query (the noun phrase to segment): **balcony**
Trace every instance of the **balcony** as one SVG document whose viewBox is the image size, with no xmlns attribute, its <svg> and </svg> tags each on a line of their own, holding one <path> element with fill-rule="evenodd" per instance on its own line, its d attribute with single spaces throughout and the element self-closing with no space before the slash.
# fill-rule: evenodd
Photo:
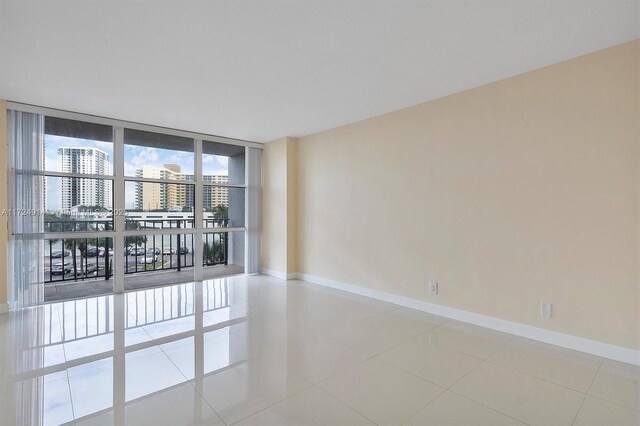
<svg viewBox="0 0 640 426">
<path fill-rule="evenodd" d="M 113 241 L 112 237 L 95 237 L 96 233 L 113 229 L 112 219 L 98 220 L 66 221 L 50 220 L 45 222 L 45 232 L 52 234 L 56 232 L 93 232 L 93 237 L 67 239 L 55 237 L 45 240 L 44 255 L 45 302 L 51 302 L 113 293 L 114 262 L 119 261 L 114 258 Z M 125 277 L 125 291 L 192 281 L 195 263 L 194 240 L 190 231 L 193 227 L 193 219 L 181 217 L 163 217 L 142 214 L 128 216 L 125 229 L 147 231 L 152 230 L 181 229 L 185 233 L 165 234 L 144 234 L 125 237 L 125 255 L 122 259 Z M 207 230 L 203 235 L 203 279 L 211 279 L 244 273 L 243 258 L 234 255 L 234 232 L 222 230 L 228 226 L 229 220 L 206 218 L 203 223 Z M 236 234 L 236 245 L 240 245 Z"/>
</svg>

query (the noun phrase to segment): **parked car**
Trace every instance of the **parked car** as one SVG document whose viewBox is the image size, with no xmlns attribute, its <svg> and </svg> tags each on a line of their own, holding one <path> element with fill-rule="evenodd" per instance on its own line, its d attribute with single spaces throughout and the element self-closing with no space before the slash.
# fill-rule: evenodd
<svg viewBox="0 0 640 426">
<path fill-rule="evenodd" d="M 156 262 L 157 261 L 157 257 L 154 253 L 153 255 L 150 255 L 142 257 L 138 259 L 138 263 L 143 264 L 152 264 Z"/>
<path fill-rule="evenodd" d="M 89 247 L 86 251 L 86 257 L 91 257 L 104 256 L 105 252 L 104 248 L 93 247 Z M 113 251 L 111 248 L 109 251 L 109 256 L 113 255 Z"/>
<path fill-rule="evenodd" d="M 65 251 L 53 251 L 51 254 L 51 258 L 58 258 L 71 256 L 71 252 L 67 250 L 63 250 Z"/>
<path fill-rule="evenodd" d="M 148 254 L 161 254 L 161 250 L 158 248 L 149 248 L 147 251 Z"/>
<path fill-rule="evenodd" d="M 88 274 L 96 273 L 98 270 L 98 264 L 96 263 L 89 263 L 85 265 L 83 265 L 83 266 L 85 273 L 85 275 L 90 275 Z"/>
<path fill-rule="evenodd" d="M 52 266 L 51 273 L 53 275 L 59 275 L 68 274 L 72 272 L 73 270 L 73 262 L 65 262 L 67 263 L 62 264 L 64 263 L 55 264 Z"/>
<path fill-rule="evenodd" d="M 162 250 L 162 254 L 165 255 L 170 255 L 175 254 L 175 249 L 171 248 L 165 248 Z"/>
<path fill-rule="evenodd" d="M 179 252 L 179 254 L 185 254 L 189 253 L 189 249 L 188 248 L 183 246 L 184 247 L 180 247 Z"/>
<path fill-rule="evenodd" d="M 145 254 L 145 252 L 144 248 L 140 247 L 133 247 L 128 249 L 128 254 L 131 255 L 136 256 L 140 256 Z"/>
</svg>

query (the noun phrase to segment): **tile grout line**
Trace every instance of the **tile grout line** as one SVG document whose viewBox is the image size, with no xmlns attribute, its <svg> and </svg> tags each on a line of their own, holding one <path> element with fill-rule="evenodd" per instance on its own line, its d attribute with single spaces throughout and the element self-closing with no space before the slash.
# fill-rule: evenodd
<svg viewBox="0 0 640 426">
<path fill-rule="evenodd" d="M 211 409 L 226 426 L 226 423 L 214 408 L 210 404 L 204 397 L 200 392 L 191 382 L 173 360 L 165 351 L 160 344 L 156 345 L 163 354 L 174 366 L 180 374 L 184 377 L 186 381 L 200 397 Z M 127 311 L 125 314 L 130 315 L 141 328 L 150 339 L 153 340 L 153 338 L 144 325 L 140 325 L 137 317 Z"/>
<path fill-rule="evenodd" d="M 404 372 L 420 380 L 436 386 L 440 388 L 444 388 L 441 386 L 436 384 L 398 367 L 390 364 L 380 359 L 376 359 L 379 354 L 369 356 L 369 357 L 361 361 L 346 369 L 342 370 L 319 382 L 314 385 L 320 387 L 324 392 L 329 393 L 329 392 L 323 389 L 320 385 L 358 366 L 363 364 L 368 361 L 375 359 L 380 362 Z M 407 342 L 407 341 L 398 344 L 389 349 L 390 350 L 395 348 Z M 338 399 L 335 395 L 330 395 L 335 398 Z M 340 400 L 344 404 L 349 405 L 344 402 Z M 380 353 L 387 352 L 384 351 Z"/>
<path fill-rule="evenodd" d="M 180 374 L 184 377 L 186 381 L 196 393 L 218 417 L 222 421 L 225 426 L 229 426 L 215 409 L 211 405 L 207 399 L 204 396 L 191 381 L 191 380 L 187 378 L 183 372 L 168 354 L 164 350 L 159 344 L 157 346 L 166 358 L 171 362 Z"/>
<path fill-rule="evenodd" d="M 226 426 L 232 426 L 248 418 L 268 409 L 288 399 L 290 399 L 307 391 L 317 386 L 319 390 L 322 390 L 318 385 L 306 379 L 298 373 L 294 373 L 301 377 L 311 385 L 301 390 L 272 403 L 265 407 L 238 420 Z"/>
<path fill-rule="evenodd" d="M 341 342 L 339 342 L 327 336 L 321 336 L 325 337 L 333 342 L 343 346 L 357 352 L 367 356 L 367 358 L 345 369 L 335 373 L 328 377 L 315 384 L 318 385 L 327 381 L 345 372 L 370 360 L 375 358 L 379 361 L 396 368 L 409 374 L 415 377 L 428 382 L 437 386 L 442 387 L 442 386 L 430 381 L 420 377 L 414 374 L 399 367 L 393 365 L 381 359 L 377 359 L 378 356 L 384 353 L 394 349 L 398 347 L 411 341 L 412 339 L 409 339 L 403 342 L 397 344 L 388 349 L 381 352 L 377 354 L 371 355 L 367 354 Z M 417 338 L 414 335 L 413 339 Z"/>
<path fill-rule="evenodd" d="M 369 357 L 328 377 L 318 382 L 314 382 L 308 379 L 299 372 L 294 370 L 295 375 L 296 374 L 311 384 L 312 385 L 280 400 L 235 422 L 230 426 L 269 408 L 281 402 L 291 398 L 311 389 L 315 387 L 327 394 L 349 408 L 361 415 L 359 412 L 326 391 L 319 385 L 363 363 L 376 356 L 369 356 Z M 324 337 L 332 342 L 354 351 L 355 351 L 364 355 L 368 355 L 340 342 L 338 342 L 322 333 L 316 337 Z M 273 355 L 266 353 L 261 353 L 261 356 L 273 356 Z M 282 365 L 288 368 L 286 362 L 282 361 Z M 367 420 L 371 421 L 370 419 L 363 415 Z M 296 344 L 301 343 L 301 341 L 297 341 Z M 305 340 L 314 339 L 312 338 L 307 338 Z M 373 420 L 372 423 L 376 424 Z"/>
<path fill-rule="evenodd" d="M 584 396 L 577 411 L 571 424 L 573 426 L 578 416 L 587 397 L 599 372 L 603 362 L 602 359 L 598 367 Z"/>
<path fill-rule="evenodd" d="M 599 396 L 586 393 L 585 395 L 595 399 L 609 403 L 618 407 L 633 411 L 640 412 L 640 406 L 636 409 L 637 408 L 632 408 L 628 406 L 622 405 L 621 403 L 609 400 Z M 599 372 L 601 367 L 606 364 L 605 363 L 603 358 L 603 361 L 598 369 L 598 373 Z M 597 372 L 596 374 L 590 387 L 589 388 L 589 392 L 591 389 L 591 387 L 595 381 L 595 379 L 597 375 Z"/>
<path fill-rule="evenodd" d="M 297 374 L 311 385 L 293 394 L 280 399 L 267 406 L 262 409 L 248 415 L 230 424 L 229 425 L 212 405 L 209 402 L 202 392 L 194 385 L 192 380 L 187 379 L 187 381 L 202 399 L 220 419 L 223 423 L 227 426 L 237 423 L 249 417 L 275 405 L 289 398 L 299 394 L 315 386 L 315 384 L 302 376 L 298 372 Z M 222 369 L 216 371 L 212 376 L 219 373 L 247 362 L 247 361 L 259 358 L 270 357 L 275 359 L 276 357 L 268 353 L 261 352 L 261 353 L 254 356 L 230 365 Z M 180 372 L 184 377 L 184 374 L 173 361 L 169 355 L 158 345 L 160 349 Z M 286 367 L 284 362 L 277 361 L 277 363 Z M 240 337 L 242 337 L 230 330 L 228 332 Z M 264 302 L 268 304 L 273 302 Z"/>
<path fill-rule="evenodd" d="M 442 392 L 440 392 L 437 396 L 413 413 L 412 412 L 411 416 L 402 423 L 404 425 L 411 420 L 419 413 L 437 400 L 441 398 L 448 390 L 445 388 L 443 388 Z"/>
<path fill-rule="evenodd" d="M 584 395 L 585 395 L 585 392 L 571 388 L 565 385 L 553 382 L 543 378 L 533 375 L 529 373 L 518 370 L 511 367 L 496 363 L 496 362 L 489 359 L 485 361 L 493 366 L 494 366 L 508 370 L 512 372 L 524 375 L 529 377 L 546 383 L 555 386 Z M 490 358 L 494 357 L 492 355 Z"/>
<path fill-rule="evenodd" d="M 269 408 L 281 402 L 306 391 L 316 386 L 314 383 L 308 380 L 296 372 L 293 373 L 297 375 L 305 381 L 310 385 L 304 388 L 299 391 L 287 396 L 281 398 L 276 400 L 265 407 L 253 413 L 248 414 L 248 415 L 229 424 L 227 424 L 217 411 L 211 407 L 214 412 L 218 415 L 225 425 L 230 426 Z M 272 356 L 267 354 L 262 354 L 255 357 L 233 364 L 228 367 L 233 368 L 247 362 L 247 361 L 265 357 L 276 358 Z M 278 361 L 274 361 L 275 364 L 280 365 L 286 368 L 288 367 L 282 362 Z M 211 406 L 206 398 L 198 391 L 207 404 Z M 222 372 L 227 370 L 227 368 L 223 368 L 225 369 L 217 370 L 214 376 L 218 371 Z"/>
<path fill-rule="evenodd" d="M 322 392 L 330 398 L 336 401 L 342 405 L 358 414 L 375 425 L 379 425 L 377 423 L 357 410 L 338 398 L 328 392 L 319 386 L 315 385 L 319 388 L 317 389 Z"/>
<path fill-rule="evenodd" d="M 76 421 L 76 416 L 75 411 L 73 397 L 71 390 L 70 380 L 67 372 L 66 377 L 67 387 L 69 394 L 69 398 L 71 406 L 72 416 L 72 421 L 74 425 Z M 43 385 L 44 387 L 44 382 Z"/>
<path fill-rule="evenodd" d="M 374 358 L 378 361 L 383 363 L 391 367 L 399 370 L 414 377 L 415 378 L 428 383 L 437 387 L 443 389 L 438 395 L 437 397 L 430 401 L 409 417 L 405 422 L 409 420 L 413 417 L 420 411 L 425 408 L 432 403 L 448 390 L 448 388 L 424 378 L 417 375 L 401 367 L 392 364 L 388 362 L 383 359 L 377 357 L 382 354 L 398 347 L 412 340 L 410 338 L 408 341 L 402 342 L 396 345 L 391 348 L 380 353 L 372 356 L 353 366 L 340 372 L 335 374 L 328 378 L 318 383 L 317 386 L 333 378 L 346 371 Z M 420 335 L 412 337 L 415 339 L 418 339 L 425 332 Z M 438 328 L 437 326 L 432 329 Z"/>
<path fill-rule="evenodd" d="M 571 388 L 567 386 L 544 379 L 533 375 L 529 373 L 514 369 L 510 367 L 495 363 L 487 359 L 487 363 L 497 367 L 509 370 L 509 371 L 524 375 L 537 380 L 574 392 L 578 393 L 585 396 L 589 396 L 596 399 L 610 403 L 619 407 L 624 408 L 635 411 L 640 411 L 610 400 L 597 396 L 593 395 L 589 395 L 588 393 Z M 596 375 L 600 368 L 604 363 L 605 359 L 601 357 L 600 363 L 593 378 L 588 390 L 590 390 L 592 385 L 595 380 Z"/>
<path fill-rule="evenodd" d="M 479 364 L 470 370 L 448 387 L 446 387 L 419 376 L 405 369 L 390 363 L 382 359 L 377 359 L 380 361 L 392 367 L 394 367 L 419 379 L 430 383 L 443 389 L 443 390 L 438 396 L 414 413 L 411 418 L 415 416 L 420 411 L 426 408 L 441 396 L 448 391 L 454 393 L 454 394 L 474 402 L 484 407 L 522 423 L 528 424 L 509 415 L 484 404 L 471 398 L 459 394 L 450 388 L 456 384 L 479 367 L 487 362 L 487 360 L 483 360 L 461 352 L 447 348 L 446 349 L 474 358 L 480 362 Z M 379 356 L 379 354 L 371 358 Z M 417 339 L 420 336 L 416 336 Z"/>
<path fill-rule="evenodd" d="M 525 425 L 530 426 L 530 424 L 511 415 L 506 413 L 504 413 L 496 409 L 481 402 L 475 400 L 467 396 L 460 394 L 455 391 L 448 389 L 450 390 L 446 390 L 457 396 L 468 400 L 477 404 L 494 412 L 514 420 Z"/>
<path fill-rule="evenodd" d="M 281 402 L 291 398 L 311 389 L 317 387 L 318 389 L 362 416 L 374 424 L 377 424 L 341 400 L 329 393 L 319 385 L 357 366 L 362 364 L 367 361 L 374 358 L 380 354 L 369 356 L 367 358 L 320 381 L 316 383 L 306 378 L 305 376 L 294 370 L 295 373 L 310 383 L 312 385 L 278 401 L 235 422 L 227 426 L 231 426 L 239 422 L 271 407 Z M 340 342 L 338 342 L 323 334 L 321 334 L 317 337 L 325 337 L 333 342 L 360 353 L 368 355 Z M 423 381 L 433 384 L 442 388 L 442 387 L 410 373 L 397 367 L 394 367 L 411 375 Z M 402 342 L 393 347 L 398 346 L 407 342 Z M 260 356 L 270 356 L 270 354 L 263 354 Z M 285 362 L 281 363 L 286 366 Z"/>
<path fill-rule="evenodd" d="M 488 364 L 488 358 L 487 358 L 456 381 L 447 388 L 447 391 L 454 393 L 454 394 L 467 399 L 476 403 L 484 407 L 508 417 L 524 424 L 529 425 L 530 424 L 523 420 L 516 418 L 511 415 L 498 410 L 483 403 L 467 396 L 458 393 L 450 389 L 454 386 L 461 381 L 470 374 L 475 371 L 483 365 Z"/>
</svg>

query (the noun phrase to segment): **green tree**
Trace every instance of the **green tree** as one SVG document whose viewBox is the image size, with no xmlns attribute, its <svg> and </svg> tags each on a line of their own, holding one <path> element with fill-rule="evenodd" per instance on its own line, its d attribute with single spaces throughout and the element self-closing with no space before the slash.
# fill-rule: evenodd
<svg viewBox="0 0 640 426">
<path fill-rule="evenodd" d="M 217 241 L 215 241 L 211 244 L 205 242 L 203 249 L 203 253 L 204 263 L 208 265 L 225 263 L 225 246 L 226 238 L 224 235 L 220 235 Z"/>
<path fill-rule="evenodd" d="M 125 236 L 125 247 L 136 246 L 140 246 L 144 245 L 147 241 L 147 235 L 138 235 L 134 236 Z M 134 220 L 129 219 L 125 219 L 125 230 L 136 230 L 141 229 L 140 223 Z"/>
<path fill-rule="evenodd" d="M 45 230 L 47 232 L 69 232 L 75 230 L 75 226 L 76 220 L 71 215 L 65 214 L 58 215 L 49 213 L 44 214 Z"/>
<path fill-rule="evenodd" d="M 220 204 L 216 206 L 210 211 L 213 213 L 213 217 L 216 219 L 224 219 L 228 218 L 228 206 L 221 204 Z"/>
</svg>

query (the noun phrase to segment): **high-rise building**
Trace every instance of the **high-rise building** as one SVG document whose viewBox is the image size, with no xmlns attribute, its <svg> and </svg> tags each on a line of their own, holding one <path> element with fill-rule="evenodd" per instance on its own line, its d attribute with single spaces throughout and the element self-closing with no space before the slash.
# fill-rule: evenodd
<svg viewBox="0 0 640 426">
<path fill-rule="evenodd" d="M 153 210 L 166 209 L 178 206 L 178 202 L 175 185 L 146 182 L 138 182 L 136 185 L 136 201 L 135 203 L 136 209 L 147 210 Z M 148 165 L 144 165 L 141 169 L 136 170 L 136 177 L 165 180 L 178 180 L 179 173 L 166 167 L 160 168 Z"/>
<path fill-rule="evenodd" d="M 219 205 L 228 206 L 229 190 L 227 187 L 206 186 L 209 184 L 226 184 L 228 181 L 228 175 L 203 175 L 203 181 L 205 185 L 203 191 L 203 207 L 206 209 L 210 209 Z"/>
<path fill-rule="evenodd" d="M 62 177 L 61 182 L 61 209 L 68 210 L 77 206 L 97 206 L 105 208 L 112 208 L 112 198 L 111 181 L 98 179 Z M 69 147 L 59 147 L 58 152 L 61 165 L 61 172 L 78 174 L 97 175 L 111 175 L 109 156 L 106 152 L 95 148 Z"/>
<path fill-rule="evenodd" d="M 140 182 L 136 183 L 136 197 L 135 208 L 142 210 L 163 210 L 178 207 L 189 207 L 194 205 L 194 185 L 163 183 Z M 203 175 L 205 185 L 203 191 L 203 208 L 209 209 L 219 205 L 228 206 L 228 191 L 226 187 L 219 187 L 207 186 L 206 184 L 228 183 L 228 175 Z M 166 164 L 161 167 L 150 166 L 146 165 L 136 171 L 136 176 L 145 178 L 180 181 L 193 181 L 193 174 L 182 173 L 180 165 Z"/>
</svg>

